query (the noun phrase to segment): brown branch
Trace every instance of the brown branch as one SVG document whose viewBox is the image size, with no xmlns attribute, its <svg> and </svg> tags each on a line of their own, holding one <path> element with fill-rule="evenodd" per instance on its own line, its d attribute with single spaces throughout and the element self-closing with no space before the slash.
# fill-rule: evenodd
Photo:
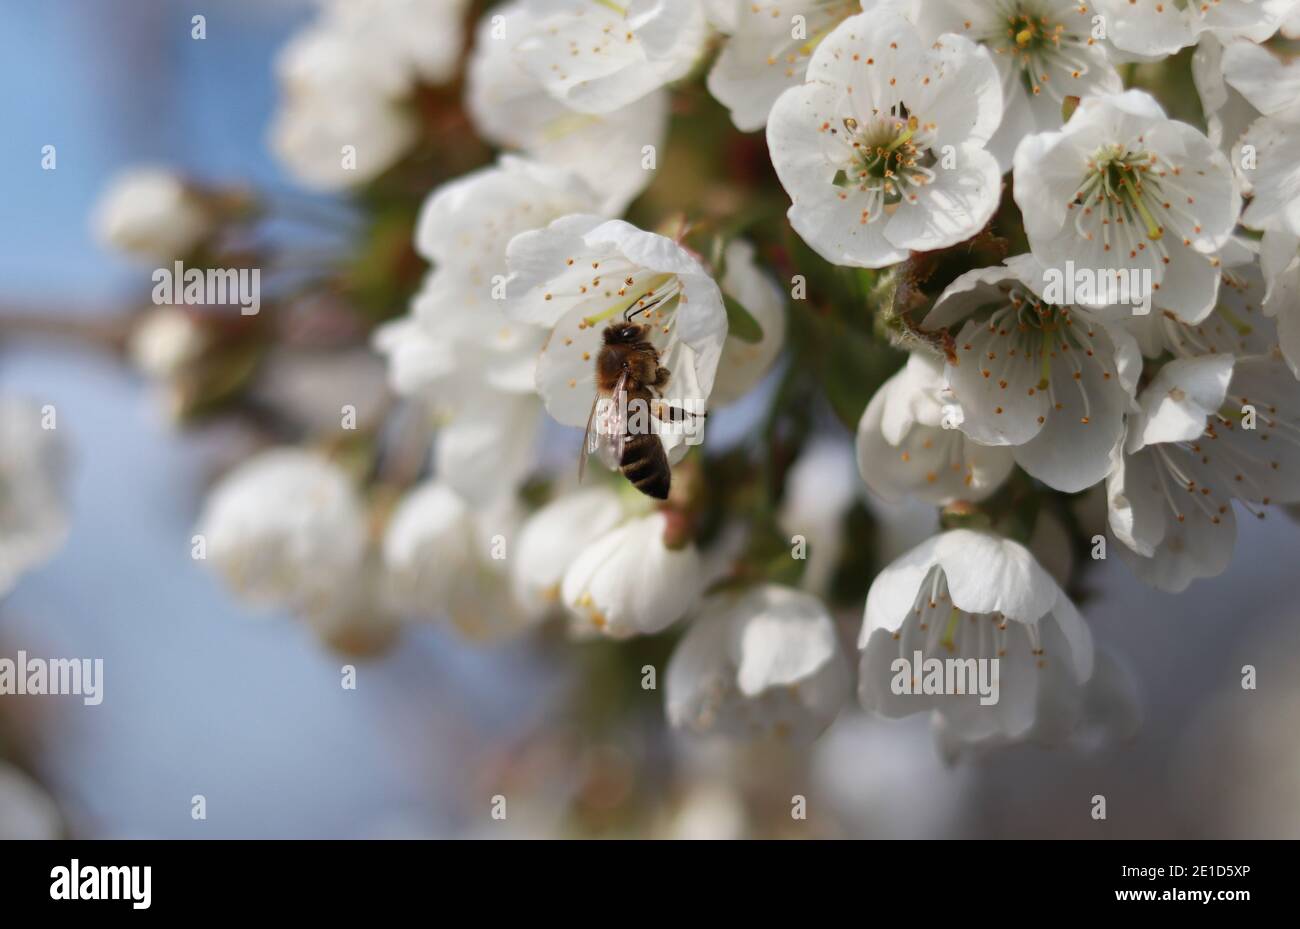
<svg viewBox="0 0 1300 929">
<path fill-rule="evenodd" d="M 133 320 L 133 313 L 119 311 L 104 313 L 89 312 L 45 311 L 0 306 L 0 348 L 20 340 L 41 340 L 71 343 L 120 355 L 124 353 Z"/>
</svg>

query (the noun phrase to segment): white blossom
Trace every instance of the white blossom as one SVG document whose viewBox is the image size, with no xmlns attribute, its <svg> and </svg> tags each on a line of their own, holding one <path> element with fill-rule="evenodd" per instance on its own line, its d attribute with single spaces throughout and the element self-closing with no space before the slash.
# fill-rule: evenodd
<svg viewBox="0 0 1300 929">
<path fill-rule="evenodd" d="M 988 52 L 966 38 L 948 34 L 928 43 L 912 25 L 893 13 L 882 12 L 849 17 L 820 42 L 809 64 L 806 84 L 783 92 L 768 119 L 767 137 L 773 165 L 792 201 L 788 218 L 801 237 L 823 257 L 835 264 L 879 268 L 904 260 L 909 252 L 943 248 L 975 235 L 994 214 L 1002 188 L 997 160 L 985 149 L 1002 116 L 1001 82 Z"/>
<path fill-rule="evenodd" d="M 1059 715 L 1044 715 L 1045 725 L 1031 730 L 1027 740 L 1089 751 L 1131 739 L 1140 726 L 1142 717 L 1141 697 L 1131 670 L 1109 649 L 1098 647 L 1095 652 L 1093 673 L 1080 688 L 1064 687 L 1065 724 L 1061 725 Z M 960 727 L 952 725 L 946 717 L 936 714 L 932 719 L 932 735 L 940 758 L 949 765 L 954 765 L 968 757 L 985 755 L 1023 740 L 1000 732 L 991 732 L 974 738 Z"/>
<path fill-rule="evenodd" d="M 961 499 L 976 501 L 986 498 L 1006 479 L 1015 463 L 1011 451 L 1003 447 L 978 444 L 961 431 L 962 408 L 946 387 L 941 360 L 928 354 L 913 352 L 902 369 L 885 382 L 872 398 L 859 422 L 856 442 L 858 467 L 863 480 L 873 493 L 892 504 L 907 495 L 935 505 Z"/>
<path fill-rule="evenodd" d="M 1022 545 L 981 531 L 952 530 L 929 539 L 888 566 L 876 578 L 869 591 L 859 647 L 862 651 L 858 694 L 865 708 L 891 718 L 931 710 L 948 749 L 987 741 L 1060 740 L 1073 732 L 1081 717 L 1084 686 L 1093 674 L 1094 650 L 1090 631 L 1074 605 Z M 923 672 L 911 665 L 918 650 L 924 659 L 996 659 L 997 702 L 983 704 L 979 693 L 897 692 L 898 659 L 906 660 L 915 679 Z"/>
<path fill-rule="evenodd" d="M 1180 592 L 1196 578 L 1215 576 L 1228 567 L 1236 537 L 1235 499 L 1250 513 L 1262 519 L 1265 505 L 1300 500 L 1300 431 L 1294 417 L 1300 387 L 1280 355 L 1256 355 L 1238 359 L 1221 353 L 1176 359 L 1165 364 L 1138 397 L 1139 411 L 1130 426 L 1126 445 L 1107 481 L 1110 529 L 1123 544 L 1118 551 L 1144 581 L 1165 591 Z M 1248 406 L 1253 410 L 1254 428 L 1248 428 Z"/>
<path fill-rule="evenodd" d="M 402 630 L 402 618 L 388 598 L 384 568 L 380 554 L 373 548 L 368 549 L 361 569 L 356 573 L 354 582 L 343 586 L 328 600 L 310 605 L 303 610 L 302 619 L 333 651 L 364 657 L 380 653 L 394 644 Z"/>
<path fill-rule="evenodd" d="M 1208 137 L 1212 143 L 1226 154 L 1230 154 L 1234 145 L 1249 125 L 1259 116 L 1258 112 L 1242 94 L 1226 80 L 1223 71 L 1224 46 L 1213 35 L 1205 34 L 1198 43 L 1192 59 L 1192 75 L 1207 123 Z M 1254 45 L 1244 40 L 1237 44 Z"/>
<path fill-rule="evenodd" d="M 1287 122 L 1294 122 L 1300 119 L 1300 64 L 1293 59 L 1281 57 L 1274 51 L 1249 41 L 1235 40 L 1222 47 L 1221 68 L 1223 80 L 1240 94 L 1258 114 L 1278 118 Z"/>
<path fill-rule="evenodd" d="M 1264 42 L 1274 35 L 1293 11 L 1295 0 L 1218 0 L 1212 3 L 1191 3 L 1186 6 L 1194 22 L 1194 27 L 1198 35 L 1209 32 L 1222 41 L 1243 38 L 1255 42 Z"/>
<path fill-rule="evenodd" d="M 1018 256 L 1002 266 L 969 271 L 948 287 L 924 322 L 927 327 L 962 325 L 954 334 L 954 352 L 943 370 L 946 384 L 961 412 L 958 429 L 979 444 L 1011 446 L 1015 459 L 1027 472 L 1060 491 L 1075 492 L 1098 482 L 1109 472 L 1112 450 L 1121 439 L 1142 359 L 1135 340 L 1124 329 L 1106 326 L 1099 317 L 1079 307 L 1044 300 L 1044 270 L 1029 256 Z"/>
<path fill-rule="evenodd" d="M 829 726 L 850 695 L 850 674 L 831 616 L 816 596 L 769 583 L 743 592 L 720 593 L 707 598 L 669 662 L 665 698 L 670 724 L 697 733 L 747 737 L 768 736 L 780 739 L 811 740 Z"/>
<path fill-rule="evenodd" d="M 1284 18 L 1280 27 L 1280 33 L 1288 39 L 1295 39 L 1300 38 L 1300 4 L 1295 4 L 1293 0 L 1293 4 L 1290 11 Z"/>
<path fill-rule="evenodd" d="M 732 0 L 727 4 L 728 22 L 719 25 L 729 36 L 709 73 L 707 81 L 710 93 L 727 107 L 737 128 L 747 132 L 764 128 L 775 100 L 787 89 L 802 84 L 812 55 L 820 42 L 837 26 L 851 15 L 874 8 L 876 0 Z"/>
<path fill-rule="evenodd" d="M 925 35 L 937 37 L 944 33 L 956 33 L 979 43 L 990 51 L 1000 77 L 1004 109 L 1001 122 L 987 146 L 1004 172 L 1010 169 L 1016 145 L 1027 134 L 1058 129 L 1062 123 L 1062 109 L 1066 98 L 1120 92 L 1124 87 L 1108 53 L 1108 43 L 1094 38 L 1096 10 L 1090 0 L 1016 0 L 1012 2 L 970 2 L 966 0 L 907 0 L 907 15 Z"/>
<path fill-rule="evenodd" d="M 294 98 L 283 104 L 276 114 L 270 130 L 269 143 L 275 155 L 301 184 L 317 189 L 331 191 L 364 185 L 384 172 L 406 152 L 416 138 L 416 128 L 397 103 L 353 92 Z"/>
<path fill-rule="evenodd" d="M 355 581 L 366 549 L 366 517 L 356 490 L 346 472 L 322 455 L 307 450 L 285 447 L 261 452 L 236 467 L 213 487 L 204 505 L 196 532 L 204 539 L 207 558 L 238 595 L 253 606 L 269 608 L 319 608 Z"/>
<path fill-rule="evenodd" d="M 415 239 L 416 248 L 444 277 L 470 289 L 477 306 L 493 298 L 494 277 L 506 274 L 507 247 L 514 236 L 525 231 L 542 228 L 555 219 L 570 213 L 595 211 L 599 196 L 575 173 L 518 156 L 504 155 L 492 166 L 475 171 L 442 185 L 430 194 L 421 208 Z"/>
<path fill-rule="evenodd" d="M 1300 147 L 1300 118 L 1293 122 L 1264 116 L 1249 127 L 1234 149 L 1233 157 L 1236 164 L 1243 164 L 1243 149 L 1248 146 L 1253 150 L 1253 169 L 1240 172 L 1248 182 L 1251 199 L 1242 216 L 1242 223 L 1250 228 L 1288 233 L 1293 236 L 1300 235 L 1300 171 L 1294 155 Z"/>
<path fill-rule="evenodd" d="M 505 313 L 508 243 L 518 233 L 542 227 L 562 215 L 596 208 L 596 195 L 579 179 L 570 173 L 513 156 L 503 156 L 497 164 L 474 172 L 437 188 L 424 203 L 416 230 L 416 249 L 435 266 L 413 302 L 412 313 L 378 335 L 375 344 L 391 358 L 395 389 L 407 395 L 442 385 L 450 377 L 474 371 L 476 381 L 506 392 L 532 391 L 534 361 L 546 333 L 542 328 L 512 320 Z"/>
<path fill-rule="evenodd" d="M 542 163 L 573 171 L 603 196 L 600 212 L 617 216 L 653 179 L 654 171 L 647 159 L 647 147 L 656 153 L 665 143 L 668 119 L 668 92 L 660 88 L 623 107 L 600 113 L 579 113 L 548 93 L 543 83 L 524 66 L 512 43 L 532 29 L 532 20 L 521 1 L 492 9 L 478 27 L 475 46 L 468 65 L 466 101 L 478 132 L 501 147 L 518 150 Z"/>
<path fill-rule="evenodd" d="M 1100 13 L 1106 36 L 1117 48 L 1139 60 L 1153 60 L 1172 54 L 1185 47 L 1194 43 L 1196 32 L 1191 13 L 1185 9 L 1186 4 L 1165 3 L 1160 0 L 1093 0 Z M 1230 3 L 1241 5 L 1237 0 L 1226 0 Z"/>
<path fill-rule="evenodd" d="M 649 327 L 647 335 L 672 377 L 661 395 L 668 404 L 686 408 L 698 416 L 710 395 L 729 326 L 720 291 L 695 256 L 672 240 L 619 221 L 604 221 L 592 216 L 574 215 L 557 220 L 546 228 L 519 235 L 511 241 L 506 255 L 511 272 L 506 313 L 513 319 L 551 330 L 537 363 L 536 384 L 549 414 L 561 424 L 582 427 L 587 423 L 595 401 L 595 364 L 605 327 L 624 318 Z M 685 428 L 664 430 L 660 437 L 674 462 L 704 427 L 696 421 L 692 437 Z"/>
<path fill-rule="evenodd" d="M 186 257 L 214 231 L 214 220 L 200 195 L 175 173 L 164 168 L 140 165 L 115 177 L 100 198 L 93 215 L 92 226 L 97 239 L 106 246 L 147 261 L 168 261 Z"/>
<path fill-rule="evenodd" d="M 1251 42 L 1238 40 L 1225 45 L 1221 55 L 1222 81 L 1241 100 L 1235 112 L 1238 123 L 1251 120 L 1232 140 L 1231 159 L 1244 191 L 1250 198 L 1241 218 L 1243 224 L 1254 229 L 1300 235 L 1300 174 L 1295 165 L 1294 153 L 1300 142 L 1300 63 L 1284 58 Z"/>
<path fill-rule="evenodd" d="M 1015 193 L 1033 255 L 1047 269 L 1083 268 L 1093 272 L 1149 271 L 1154 303 L 1196 323 L 1212 309 L 1218 291 L 1217 252 L 1230 238 L 1241 204 L 1227 160 L 1205 136 L 1191 126 L 1167 118 L 1157 102 L 1143 91 L 1130 91 L 1117 95 L 1086 98 L 1062 130 L 1026 136 L 1015 153 Z"/>
<path fill-rule="evenodd" d="M 533 395 L 482 390 L 473 396 L 450 390 L 445 403 L 434 402 L 440 424 L 436 434 L 432 459 L 435 473 L 469 501 L 484 504 L 513 491 L 527 478 L 534 466 L 534 456 L 542 415 L 542 406 Z"/>
<path fill-rule="evenodd" d="M 1166 356 L 1189 357 L 1216 353 L 1241 356 L 1270 353 L 1279 343 L 1284 353 L 1295 349 L 1293 328 L 1298 314 L 1286 312 L 1287 308 L 1279 299 L 1270 302 L 1258 259 L 1252 250 L 1246 252 L 1241 242 L 1233 241 L 1231 255 L 1226 250 L 1220 277 L 1219 299 L 1211 313 L 1199 323 L 1187 323 L 1166 310 L 1123 320 L 1123 326 L 1136 337 L 1143 354 L 1148 358 L 1159 359 Z M 1277 322 L 1268 318 L 1279 310 Z M 1279 331 L 1285 332 L 1285 338 L 1279 338 Z"/>
<path fill-rule="evenodd" d="M 618 494 L 609 488 L 592 488 L 561 496 L 539 509 L 523 524 L 514 558 L 511 563 L 511 583 L 516 600 L 520 605 L 536 614 L 544 614 L 560 602 L 561 584 L 568 569 L 587 546 L 614 529 L 623 521 L 624 511 Z"/>
<path fill-rule="evenodd" d="M 634 102 L 665 85 L 686 75 L 702 52 L 709 33 L 700 0 L 523 0 L 525 10 L 530 14 L 529 28 L 522 38 L 514 41 L 514 54 L 551 95 L 578 112 L 609 113 Z"/>
<path fill-rule="evenodd" d="M 625 522 L 586 545 L 568 567 L 561 584 L 561 598 L 572 619 L 571 626 L 576 635 L 602 634 L 614 638 L 657 633 L 677 621 L 695 604 L 702 588 L 703 575 L 700 557 L 693 541 L 671 549 L 664 540 L 669 518 L 663 513 L 655 513 Z"/>
<path fill-rule="evenodd" d="M 1276 319 L 1280 348 L 1294 374 L 1300 379 L 1300 237 L 1284 231 L 1266 231 L 1261 239 L 1260 262 L 1266 288 L 1263 299 L 1263 307 L 1266 313 Z"/>
<path fill-rule="evenodd" d="M 184 307 L 161 306 L 146 312 L 139 320 L 131 333 L 128 351 L 132 361 L 140 371 L 149 377 L 162 380 L 176 377 L 192 362 L 199 358 L 208 344 L 208 339 Z"/>
<path fill-rule="evenodd" d="M 444 185 L 430 195 L 421 212 L 416 235 L 417 249 L 434 264 L 408 315 L 385 325 L 374 336 L 374 346 L 388 359 L 390 382 L 399 394 L 424 398 L 431 406 L 442 426 L 435 452 L 437 475 L 470 500 L 484 501 L 517 485 L 528 472 L 541 409 L 533 394 L 537 357 L 548 332 L 541 326 L 509 318 L 505 312 L 508 243 L 516 234 L 544 225 L 559 216 L 596 207 L 596 194 L 570 172 L 506 155 L 498 163 Z"/>
<path fill-rule="evenodd" d="M 383 537 L 382 554 L 387 573 L 392 608 L 416 617 L 446 617 L 459 632 L 471 640 L 498 640 L 526 630 L 540 617 L 520 610 L 511 597 L 509 586 L 509 564 L 520 521 L 514 499 L 502 496 L 487 506 L 474 507 L 445 483 L 432 479 L 409 491 L 393 512 Z"/>
<path fill-rule="evenodd" d="M 326 19 L 352 42 L 370 52 L 369 67 L 393 71 L 404 85 L 419 81 L 435 85 L 447 83 L 455 77 L 463 45 L 463 19 L 469 0 L 329 0 L 326 9 Z"/>
<path fill-rule="evenodd" d="M 68 450 L 60 432 L 54 428 L 44 428 L 48 423 L 41 407 L 28 400 L 0 394 L 0 598 L 10 591 L 21 576 L 48 559 L 63 544 L 68 524 L 66 488 Z"/>
<path fill-rule="evenodd" d="M 274 64 L 283 94 L 268 133 L 272 151 L 300 182 L 319 189 L 334 190 L 364 184 L 381 174 L 413 143 L 416 133 L 414 123 L 399 103 L 408 87 L 400 69 L 392 69 L 392 59 L 358 43 L 327 14 L 342 4 L 326 7 L 326 14 L 295 36 L 281 49 Z M 345 155 L 352 151 L 355 163 Z"/>
<path fill-rule="evenodd" d="M 453 77 L 460 54 L 464 0 L 330 0 L 308 27 L 293 37 L 277 56 L 276 70 L 284 95 L 269 132 L 272 150 L 303 184 L 329 191 L 362 185 L 381 174 L 404 154 L 416 137 L 416 125 L 403 104 L 419 83 L 442 84 Z M 343 154 L 347 146 L 355 153 L 355 164 Z"/>
<path fill-rule="evenodd" d="M 1177 3 L 1164 0 L 1092 0 L 1103 16 L 1106 35 L 1117 47 L 1141 59 L 1152 59 L 1166 56 L 1195 43 L 1202 34 L 1209 33 L 1222 42 L 1240 36 L 1260 43 L 1276 32 L 1294 0 L 1217 0 L 1205 3 Z"/>
</svg>

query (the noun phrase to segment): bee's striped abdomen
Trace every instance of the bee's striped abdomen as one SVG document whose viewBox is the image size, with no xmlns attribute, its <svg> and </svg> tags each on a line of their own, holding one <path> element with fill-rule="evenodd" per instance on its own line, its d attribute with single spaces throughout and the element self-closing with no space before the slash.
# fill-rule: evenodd
<svg viewBox="0 0 1300 929">
<path fill-rule="evenodd" d="M 671 481 L 671 473 L 662 441 L 657 434 L 628 434 L 625 439 L 620 466 L 621 473 L 641 492 L 656 499 L 667 499 Z"/>
</svg>

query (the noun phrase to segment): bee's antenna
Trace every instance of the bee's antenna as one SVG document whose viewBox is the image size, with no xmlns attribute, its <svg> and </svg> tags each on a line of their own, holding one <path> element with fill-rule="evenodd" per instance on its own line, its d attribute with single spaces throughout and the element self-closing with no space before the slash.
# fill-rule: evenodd
<svg viewBox="0 0 1300 929">
<path fill-rule="evenodd" d="M 633 306 L 629 306 L 624 312 L 624 321 L 628 322 L 636 316 L 653 309 L 664 303 L 669 294 L 664 293 L 639 308 L 634 312 L 629 313 Z"/>
</svg>

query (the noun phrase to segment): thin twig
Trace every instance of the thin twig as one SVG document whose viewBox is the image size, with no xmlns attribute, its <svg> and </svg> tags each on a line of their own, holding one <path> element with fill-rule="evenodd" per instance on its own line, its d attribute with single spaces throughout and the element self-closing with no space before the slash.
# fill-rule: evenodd
<svg viewBox="0 0 1300 929">
<path fill-rule="evenodd" d="M 119 354 L 124 353 L 132 326 L 133 313 L 117 311 L 107 313 L 81 312 L 74 314 L 63 311 L 40 311 L 28 309 L 16 309 L 0 306 L 0 345 L 28 339 L 70 342 Z"/>
</svg>

